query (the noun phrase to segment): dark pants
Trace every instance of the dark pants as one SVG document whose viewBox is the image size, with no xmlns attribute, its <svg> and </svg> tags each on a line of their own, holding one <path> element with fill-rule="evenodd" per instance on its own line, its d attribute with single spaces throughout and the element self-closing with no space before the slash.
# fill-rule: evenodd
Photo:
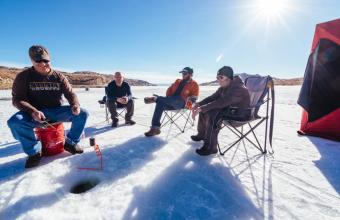
<svg viewBox="0 0 340 220">
<path fill-rule="evenodd" d="M 179 96 L 172 96 L 166 97 L 159 96 L 156 100 L 156 105 L 152 120 L 152 127 L 157 127 L 158 129 L 161 125 L 160 121 L 164 110 L 174 110 L 181 109 L 185 107 L 185 101 Z"/>
<path fill-rule="evenodd" d="M 109 112 L 110 112 L 112 121 L 118 121 L 118 117 L 117 108 L 126 108 L 125 120 L 130 120 L 133 115 L 134 111 L 134 104 L 133 100 L 129 100 L 127 104 L 125 105 L 124 105 L 113 100 L 108 100 L 107 104 Z"/>
<path fill-rule="evenodd" d="M 216 118 L 219 117 L 219 113 L 221 112 L 221 109 L 214 109 L 204 113 L 201 112 L 199 115 L 199 119 L 197 128 L 198 132 L 198 136 L 203 138 L 204 140 L 204 146 L 208 148 L 210 150 L 217 150 L 217 146 L 218 140 L 217 141 L 219 131 L 220 131 L 219 127 L 220 125 L 216 127 Z"/>
</svg>

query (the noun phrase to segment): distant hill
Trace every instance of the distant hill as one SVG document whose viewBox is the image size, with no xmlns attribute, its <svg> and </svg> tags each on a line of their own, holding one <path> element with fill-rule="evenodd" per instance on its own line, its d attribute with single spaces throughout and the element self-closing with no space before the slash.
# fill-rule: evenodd
<svg viewBox="0 0 340 220">
<path fill-rule="evenodd" d="M 75 87 L 103 87 L 113 80 L 113 74 L 103 74 L 95 72 L 85 71 L 79 71 L 71 73 L 59 71 L 65 75 L 68 79 L 71 84 Z M 17 74 L 26 68 L 17 68 L 0 66 L 0 89 L 8 89 L 12 88 L 12 84 Z M 143 80 L 124 78 L 128 83 L 133 86 L 155 86 L 155 85 Z"/>
<path fill-rule="evenodd" d="M 303 78 L 299 78 L 285 79 L 273 78 L 275 86 L 276 85 L 290 86 L 297 85 L 301 85 L 303 81 Z M 216 86 L 218 85 L 217 80 L 213 81 L 200 84 L 202 86 Z"/>
</svg>

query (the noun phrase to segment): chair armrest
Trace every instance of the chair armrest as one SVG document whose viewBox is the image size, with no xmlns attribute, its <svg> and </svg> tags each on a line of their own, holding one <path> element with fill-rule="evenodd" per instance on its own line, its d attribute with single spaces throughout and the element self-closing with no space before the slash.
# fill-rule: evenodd
<svg viewBox="0 0 340 220">
<path fill-rule="evenodd" d="M 224 108 L 222 119 L 225 120 L 241 121 L 245 121 L 250 120 L 254 117 L 254 108 L 243 108 L 233 107 L 229 107 L 225 109 Z"/>
<path fill-rule="evenodd" d="M 196 96 L 191 96 L 187 98 L 187 102 L 190 101 L 193 103 L 196 103 L 198 99 L 198 97 Z"/>
<path fill-rule="evenodd" d="M 185 108 L 191 110 L 192 108 L 192 106 L 195 102 L 196 104 L 197 98 L 197 96 L 191 96 L 189 97 L 188 97 L 185 104 Z"/>
</svg>

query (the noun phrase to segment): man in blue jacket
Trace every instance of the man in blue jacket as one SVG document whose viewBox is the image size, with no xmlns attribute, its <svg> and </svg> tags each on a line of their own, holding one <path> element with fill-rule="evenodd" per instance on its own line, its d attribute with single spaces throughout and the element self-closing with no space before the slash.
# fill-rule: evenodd
<svg viewBox="0 0 340 220">
<path fill-rule="evenodd" d="M 129 84 L 128 83 L 124 81 L 124 78 L 120 72 L 116 72 L 114 76 L 114 80 L 107 85 L 105 93 L 106 91 L 107 100 L 106 98 L 108 108 L 111 115 L 112 123 L 112 127 L 117 127 L 118 123 L 118 117 L 117 108 L 126 108 L 125 120 L 125 124 L 129 125 L 133 125 L 136 123 L 130 118 L 132 118 L 134 111 L 134 103 L 132 99 L 131 89 Z"/>
</svg>

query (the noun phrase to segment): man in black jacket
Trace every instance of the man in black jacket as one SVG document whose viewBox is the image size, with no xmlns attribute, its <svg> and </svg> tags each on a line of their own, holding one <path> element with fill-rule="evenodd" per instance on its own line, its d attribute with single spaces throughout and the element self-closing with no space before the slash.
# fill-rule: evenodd
<svg viewBox="0 0 340 220">
<path fill-rule="evenodd" d="M 130 118 L 133 116 L 134 110 L 134 103 L 132 99 L 131 89 L 129 84 L 128 83 L 124 81 L 124 78 L 120 72 L 116 72 L 114 76 L 114 80 L 107 85 L 105 93 L 106 91 L 107 100 L 106 98 L 108 108 L 111 115 L 112 123 L 112 127 L 117 127 L 118 123 L 118 117 L 117 108 L 126 108 L 125 120 L 125 124 L 129 125 L 133 125 L 136 123 Z"/>
</svg>

